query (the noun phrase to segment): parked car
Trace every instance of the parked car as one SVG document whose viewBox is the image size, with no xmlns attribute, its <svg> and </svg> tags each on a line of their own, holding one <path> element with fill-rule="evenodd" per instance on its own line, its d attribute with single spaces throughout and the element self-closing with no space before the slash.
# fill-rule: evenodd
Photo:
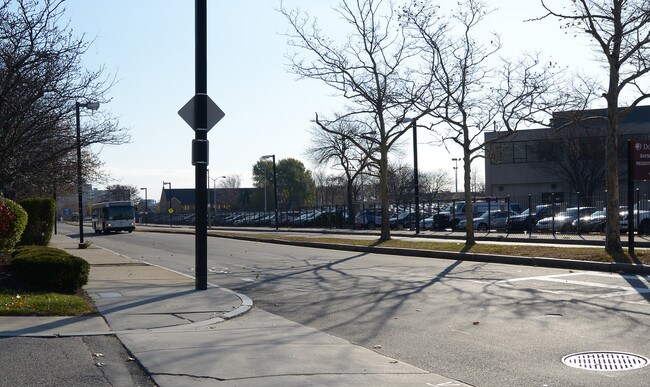
<svg viewBox="0 0 650 387">
<path fill-rule="evenodd" d="M 573 221 L 580 217 L 590 215 L 598 210 L 594 207 L 574 207 L 566 209 L 568 210 L 559 213 L 554 216 L 544 218 L 538 221 L 536 225 L 537 231 L 558 231 L 564 233 L 573 231 Z"/>
<path fill-rule="evenodd" d="M 507 222 L 506 227 L 506 231 L 509 232 L 524 231 L 532 229 L 537 223 L 541 219 L 552 216 L 554 208 L 551 204 L 536 205 L 533 213 L 531 213 L 529 208 L 526 209 L 518 215 L 511 216 Z M 558 203 L 554 205 L 556 213 L 561 212 L 562 204 Z"/>
<path fill-rule="evenodd" d="M 473 219 L 473 226 L 474 230 L 481 231 L 486 231 L 495 229 L 497 230 L 501 230 L 505 229 L 507 220 L 509 216 L 513 216 L 517 214 L 512 211 L 492 210 L 494 211 L 487 211 L 478 217 Z M 458 225 L 458 228 L 463 229 L 467 228 L 467 220 L 461 220 Z"/>
<path fill-rule="evenodd" d="M 644 210 L 640 210 L 634 209 L 634 216 L 633 220 L 634 230 L 637 230 L 640 235 L 650 234 L 650 211 Z M 628 231 L 628 211 L 621 211 L 620 225 L 621 231 L 626 232 Z"/>
<path fill-rule="evenodd" d="M 377 209 L 375 213 L 371 210 L 367 209 L 362 212 L 357 213 L 355 217 L 355 223 L 358 227 L 362 228 L 373 229 L 377 226 L 381 226 L 381 211 Z"/>
<path fill-rule="evenodd" d="M 597 211 L 589 215 L 583 216 L 577 219 L 572 222 L 572 229 L 582 232 L 604 232 L 606 223 L 606 210 L 600 210 L 602 211 Z"/>
<path fill-rule="evenodd" d="M 449 221 L 449 211 L 434 210 L 434 214 L 427 216 L 420 220 L 420 229 L 427 230 L 443 230 L 452 226 Z"/>
<path fill-rule="evenodd" d="M 415 228 L 415 212 L 403 212 L 396 216 L 389 218 L 390 229 L 411 229 Z M 428 217 L 428 214 L 421 214 L 419 219 L 425 219 Z M 420 222 L 421 228 L 423 224 L 422 220 Z"/>
<path fill-rule="evenodd" d="M 433 227 L 443 229 L 450 228 L 454 229 L 459 228 L 459 222 L 465 219 L 466 215 L 466 205 L 464 201 L 454 202 L 454 205 L 447 211 L 443 211 L 433 217 Z M 486 211 L 497 210 L 507 211 L 508 207 L 512 211 L 518 209 L 519 205 L 515 203 L 509 203 L 502 201 L 474 201 L 470 203 L 473 217 L 478 217 Z"/>
</svg>

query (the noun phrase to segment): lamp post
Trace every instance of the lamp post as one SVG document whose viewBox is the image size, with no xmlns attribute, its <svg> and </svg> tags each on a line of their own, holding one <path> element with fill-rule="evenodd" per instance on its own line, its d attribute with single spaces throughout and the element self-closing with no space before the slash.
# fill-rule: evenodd
<svg viewBox="0 0 650 387">
<path fill-rule="evenodd" d="M 276 164 L 275 156 L 274 154 L 272 155 L 266 155 L 261 157 L 261 160 L 266 160 L 270 158 L 271 158 L 273 163 L 273 171 L 274 189 L 275 211 L 275 227 L 277 231 L 279 227 L 278 220 L 278 204 L 277 189 L 277 185 Z"/>
<path fill-rule="evenodd" d="M 84 244 L 83 221 L 84 221 L 83 210 L 82 166 L 81 155 L 81 140 L 80 117 L 80 108 L 83 107 L 94 111 L 99 108 L 99 102 L 91 102 L 81 103 L 77 101 L 75 102 L 76 124 L 77 171 L 78 199 L 79 233 L 79 248 L 83 248 Z"/>
<path fill-rule="evenodd" d="M 414 156 L 413 164 L 414 168 L 413 187 L 414 194 L 415 212 L 415 231 L 416 235 L 420 233 L 419 198 L 418 166 L 417 147 L 417 120 L 412 118 L 408 118 L 404 117 L 404 118 L 398 120 L 397 123 L 405 123 L 412 122 L 413 130 L 413 158 Z"/>
<path fill-rule="evenodd" d="M 171 206 L 171 182 L 164 182 L 163 180 L 163 188 L 164 190 L 166 185 L 170 186 L 169 187 L 168 194 L 167 193 L 168 205 L 168 210 L 170 223 L 170 227 L 174 227 L 172 225 L 172 216 L 173 210 Z"/>
<path fill-rule="evenodd" d="M 145 225 L 148 225 L 148 203 L 147 188 L 145 187 L 141 188 L 139 189 L 145 191 Z"/>
<path fill-rule="evenodd" d="M 266 217 L 267 207 L 267 174 L 268 168 L 265 168 L 264 171 L 265 176 L 264 177 L 264 209 L 265 215 Z"/>
<path fill-rule="evenodd" d="M 213 184 L 213 205 L 211 206 L 212 208 L 213 215 L 216 214 L 216 181 L 220 178 L 226 178 L 226 176 L 219 176 L 215 178 L 210 178 L 208 174 L 208 179 L 212 180 Z"/>
<path fill-rule="evenodd" d="M 453 168 L 455 171 L 455 193 L 458 193 L 458 161 L 462 160 L 459 158 L 452 158 L 453 159 L 451 160 L 455 162 L 455 166 Z"/>
</svg>

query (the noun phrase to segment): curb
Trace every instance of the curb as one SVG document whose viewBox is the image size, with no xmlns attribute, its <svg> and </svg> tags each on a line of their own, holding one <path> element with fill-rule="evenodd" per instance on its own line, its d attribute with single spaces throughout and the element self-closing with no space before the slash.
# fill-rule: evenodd
<svg viewBox="0 0 650 387">
<path fill-rule="evenodd" d="M 291 241 L 276 239 L 268 239 L 244 236 L 230 235 L 216 235 L 208 233 L 208 236 L 229 239 L 266 243 L 314 248 L 331 249 L 343 251 L 360 252 L 440 259 L 460 260 L 478 262 L 505 264 L 576 270 L 646 275 L 650 273 L 650 266 L 640 264 L 575 260 L 568 260 L 544 257 L 524 257 L 488 254 L 469 253 L 398 248 L 358 246 L 317 242 Z M 194 235 L 194 231 L 190 229 L 178 230 L 159 229 L 155 230 L 137 230 L 141 232 L 176 233 Z"/>
</svg>

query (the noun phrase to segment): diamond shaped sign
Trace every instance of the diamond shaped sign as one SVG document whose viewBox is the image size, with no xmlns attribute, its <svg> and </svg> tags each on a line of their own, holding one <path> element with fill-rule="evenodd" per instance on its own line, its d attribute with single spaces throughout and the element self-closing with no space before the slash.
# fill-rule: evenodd
<svg viewBox="0 0 650 387">
<path fill-rule="evenodd" d="M 207 101 L 207 129 L 208 131 L 226 115 L 216 104 L 210 97 L 206 95 Z M 196 96 L 194 96 L 177 112 L 183 119 L 192 129 L 196 130 L 195 119 L 195 102 Z"/>
</svg>

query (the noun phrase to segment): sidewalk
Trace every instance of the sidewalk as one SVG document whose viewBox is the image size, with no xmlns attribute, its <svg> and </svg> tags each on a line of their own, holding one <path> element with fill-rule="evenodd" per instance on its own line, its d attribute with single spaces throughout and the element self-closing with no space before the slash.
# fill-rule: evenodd
<svg viewBox="0 0 650 387">
<path fill-rule="evenodd" d="M 87 249 L 77 249 L 77 241 L 59 234 L 52 237 L 51 245 L 83 258 L 91 264 L 90 278 L 85 290 L 92 298 L 103 317 L 78 318 L 62 317 L 56 318 L 6 317 L 0 319 L 0 336 L 72 337 L 77 336 L 115 335 L 148 372 L 156 384 L 163 386 L 195 385 L 200 386 L 293 386 L 316 385 L 338 386 L 351 385 L 436 385 L 459 386 L 464 384 L 392 359 L 346 341 L 255 308 L 248 297 L 220 287 L 210 286 L 206 291 L 195 291 L 192 278 L 93 246 Z"/>
</svg>

